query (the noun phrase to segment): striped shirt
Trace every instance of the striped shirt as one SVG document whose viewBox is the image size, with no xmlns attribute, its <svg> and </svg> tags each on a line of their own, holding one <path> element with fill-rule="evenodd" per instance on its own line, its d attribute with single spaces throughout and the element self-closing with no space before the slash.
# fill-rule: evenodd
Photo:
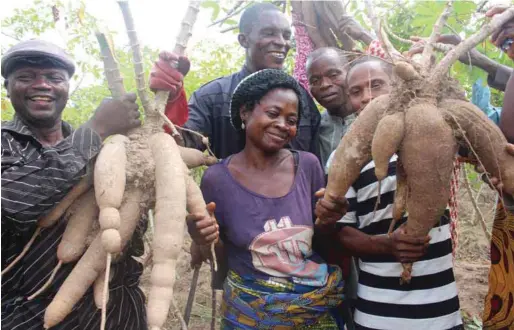
<svg viewBox="0 0 514 330">
<path fill-rule="evenodd" d="M 462 325 L 456 284 L 453 272 L 452 250 L 449 211 L 447 208 L 440 222 L 428 233 L 431 237 L 430 245 L 425 255 L 418 261 L 414 263 L 411 283 L 400 285 L 399 281 L 402 267 L 393 255 L 374 255 L 359 258 L 359 275 L 356 308 L 354 318 L 358 329 L 419 329 L 428 330 L 461 329 Z M 341 224 L 354 226 L 368 235 L 385 235 L 392 220 L 392 209 L 396 184 L 396 154 L 390 160 L 387 177 L 381 182 L 380 193 L 380 203 L 373 218 L 373 214 L 378 190 L 378 182 L 374 173 L 374 162 L 372 161 L 363 168 L 359 177 L 347 193 L 347 198 L 350 204 L 348 212 L 340 221 Z M 406 221 L 405 217 L 396 224 L 396 228 Z"/>
<path fill-rule="evenodd" d="M 3 270 L 19 254 L 34 232 L 39 218 L 51 210 L 84 175 L 87 163 L 98 154 L 102 143 L 100 137 L 89 128 L 81 127 L 74 131 L 69 124 L 63 122 L 63 140 L 51 147 L 43 147 L 24 123 L 16 115 L 12 121 L 2 123 L 1 134 L 2 189 L 1 196 L 1 265 Z M 71 271 L 75 263 L 64 264 L 57 273 L 52 285 L 42 294 L 32 301 L 26 299 L 44 284 L 58 262 L 56 252 L 66 225 L 64 221 L 59 221 L 55 226 L 41 230 L 26 256 L 13 268 L 2 277 L 1 296 L 1 320 L 2 330 L 42 329 L 44 311 L 64 280 Z M 146 224 L 141 222 L 122 259 L 112 267 L 113 274 L 110 283 L 110 296 L 108 306 L 107 329 L 146 329 L 146 315 L 144 307 L 145 298 L 138 286 L 143 266 L 129 256 L 141 256 L 144 251 L 142 239 Z M 62 323 L 51 329 L 65 330 L 78 329 L 99 329 L 100 311 L 94 303 L 91 289 Z"/>
</svg>

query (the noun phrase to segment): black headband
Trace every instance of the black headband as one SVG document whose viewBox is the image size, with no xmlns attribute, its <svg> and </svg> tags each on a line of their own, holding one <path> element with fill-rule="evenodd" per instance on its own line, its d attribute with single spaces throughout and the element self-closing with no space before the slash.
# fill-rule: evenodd
<svg viewBox="0 0 514 330">
<path fill-rule="evenodd" d="M 231 124 L 236 130 L 240 130 L 242 122 L 241 123 L 240 112 L 241 106 L 252 100 L 258 101 L 271 90 L 275 88 L 286 88 L 291 89 L 297 94 L 298 100 L 298 123 L 300 119 L 301 111 L 303 105 L 302 100 L 302 93 L 301 88 L 294 78 L 282 70 L 274 69 L 265 69 L 256 72 L 248 76 L 240 82 L 233 93 L 230 105 Z"/>
</svg>

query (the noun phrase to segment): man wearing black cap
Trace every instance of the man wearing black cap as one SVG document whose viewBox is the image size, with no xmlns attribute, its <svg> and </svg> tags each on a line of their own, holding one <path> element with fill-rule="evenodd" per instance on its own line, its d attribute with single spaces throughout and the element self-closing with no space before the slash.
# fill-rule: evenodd
<svg viewBox="0 0 514 330">
<path fill-rule="evenodd" d="M 2 58 L 1 73 L 5 80 L 4 84 L 15 111 L 14 120 L 2 123 L 1 134 L 1 220 L 2 272 L 19 255 L 36 230 L 38 219 L 53 209 L 70 190 L 85 175 L 87 163 L 98 154 L 103 140 L 111 134 L 122 134 L 140 125 L 138 106 L 135 94 L 127 94 L 119 100 L 104 99 L 89 121 L 75 130 L 60 118 L 68 100 L 69 81 L 75 70 L 74 62 L 62 49 L 50 43 L 39 40 L 29 40 L 18 44 L 9 49 Z M 42 329 L 44 311 L 75 263 L 66 264 L 61 267 L 51 285 L 46 291 L 33 300 L 26 299 L 38 290 L 47 280 L 58 262 L 56 251 L 66 225 L 65 221 L 59 221 L 55 226 L 42 229 L 24 258 L 2 276 L 1 317 L 2 329 Z M 142 254 L 141 232 L 138 231 L 123 258 L 113 268 L 107 318 L 107 329 L 146 329 L 146 316 L 144 308 L 144 297 L 138 285 L 143 266 L 130 257 Z M 100 320 L 100 311 L 95 304 L 90 290 L 63 322 L 52 329 L 98 329 Z"/>
</svg>

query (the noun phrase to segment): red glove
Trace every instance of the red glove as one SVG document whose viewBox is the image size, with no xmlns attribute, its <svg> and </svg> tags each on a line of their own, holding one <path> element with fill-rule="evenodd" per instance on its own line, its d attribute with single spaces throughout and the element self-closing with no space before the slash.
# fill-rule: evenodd
<svg viewBox="0 0 514 330">
<path fill-rule="evenodd" d="M 183 87 L 183 81 L 184 77 L 188 72 L 190 68 L 190 63 L 187 57 L 177 55 L 163 50 L 159 55 L 159 59 L 155 62 L 150 74 L 149 84 L 150 89 L 155 92 L 158 90 L 168 91 L 170 93 L 167 105 L 165 111 L 166 116 L 175 124 L 181 126 L 187 121 L 188 117 L 187 99 Z M 176 62 L 177 68 L 173 66 L 172 62 Z"/>
<path fill-rule="evenodd" d="M 149 84 L 151 89 L 155 92 L 157 90 L 170 91 L 170 99 L 174 99 L 176 97 L 177 93 L 182 86 L 184 77 L 188 72 L 190 68 L 190 62 L 186 57 L 177 55 L 173 53 L 165 51 L 162 51 L 159 55 L 159 59 L 154 64 L 151 71 Z M 172 62 L 176 62 L 177 67 L 172 66 Z"/>
<path fill-rule="evenodd" d="M 184 125 L 188 118 L 188 104 L 185 92 L 183 88 L 181 88 L 178 95 L 175 99 L 170 99 L 167 104 L 165 110 L 165 114 L 170 120 L 174 124 L 180 126 Z M 171 133 L 171 130 L 165 124 L 164 128 L 167 133 Z"/>
</svg>

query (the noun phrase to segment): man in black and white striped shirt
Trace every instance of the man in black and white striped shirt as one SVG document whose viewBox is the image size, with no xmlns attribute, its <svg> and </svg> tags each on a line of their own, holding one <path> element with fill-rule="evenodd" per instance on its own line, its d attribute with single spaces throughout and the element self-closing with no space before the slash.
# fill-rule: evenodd
<svg viewBox="0 0 514 330">
<path fill-rule="evenodd" d="M 449 223 L 449 213 L 447 209 L 440 222 L 429 232 L 428 237 L 412 237 L 405 234 L 400 226 L 406 221 L 406 217 L 397 223 L 391 236 L 387 235 L 392 219 L 392 209 L 396 184 L 396 165 L 397 157 L 395 154 L 389 162 L 388 175 L 381 183 L 379 192 L 373 161 L 364 166 L 359 177 L 346 194 L 349 205 L 348 211 L 338 223 L 340 230 L 339 238 L 343 246 L 359 258 L 359 276 L 354 319 L 357 329 L 416 329 L 431 330 L 462 329 L 462 323 L 456 285 L 453 272 L 452 247 Z M 386 63 L 374 58 L 366 57 L 355 61 L 349 69 L 347 78 L 350 98 L 353 107 L 359 111 L 365 111 L 365 107 L 373 98 L 389 92 L 391 69 Z M 402 270 L 401 261 L 408 262 L 414 260 L 411 283 L 401 285 L 399 280 Z M 380 201 L 374 215 L 374 209 L 379 193 Z M 333 153 L 328 162 L 329 167 L 332 159 Z"/>
<path fill-rule="evenodd" d="M 7 92 L 15 111 L 15 115 L 12 121 L 2 123 L 1 134 L 1 211 L 2 271 L 20 254 L 36 229 L 38 219 L 52 209 L 85 174 L 87 165 L 99 152 L 103 139 L 110 135 L 118 133 L 122 134 L 140 125 L 138 108 L 135 95 L 128 94 L 120 100 L 104 100 L 87 123 L 75 130 L 60 118 L 68 99 L 69 81 L 75 70 L 73 62 L 63 50 L 53 44 L 38 40 L 30 40 L 16 45 L 6 52 L 2 59 L 1 70 Z M 41 230 L 29 251 L 10 271 L 2 275 L 1 318 L 2 330 L 42 329 L 44 311 L 75 263 L 64 264 L 57 273 L 51 287 L 31 302 L 26 299 L 44 284 L 57 264 L 56 251 L 66 225 L 64 221 L 59 221 L 55 226 Z M 107 329 L 146 329 L 145 298 L 138 286 L 143 267 L 131 257 L 143 254 L 142 234 L 145 228 L 138 228 L 123 258 L 113 268 L 107 322 Z M 68 330 L 75 329 L 98 329 L 100 319 L 100 310 L 96 308 L 91 289 L 63 322 L 52 329 Z"/>
</svg>

